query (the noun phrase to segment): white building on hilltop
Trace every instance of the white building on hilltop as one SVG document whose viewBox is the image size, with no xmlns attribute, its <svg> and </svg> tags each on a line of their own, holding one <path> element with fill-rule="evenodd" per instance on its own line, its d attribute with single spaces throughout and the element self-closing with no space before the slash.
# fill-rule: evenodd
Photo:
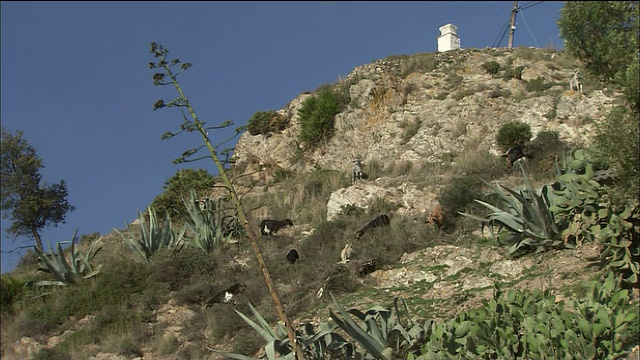
<svg viewBox="0 0 640 360">
<path fill-rule="evenodd" d="M 456 50 L 461 48 L 460 43 L 460 39 L 457 33 L 457 27 L 449 22 L 448 24 L 444 25 L 439 28 L 441 35 L 437 38 L 438 48 L 438 52 L 445 52 L 451 50 Z"/>
</svg>

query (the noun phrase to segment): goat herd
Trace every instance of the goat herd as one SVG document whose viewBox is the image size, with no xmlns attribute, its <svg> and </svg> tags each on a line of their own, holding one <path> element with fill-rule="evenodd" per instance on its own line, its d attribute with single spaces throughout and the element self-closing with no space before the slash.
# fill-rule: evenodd
<svg viewBox="0 0 640 360">
<path fill-rule="evenodd" d="M 263 219 L 260 224 L 260 234 L 263 236 L 273 237 L 281 229 L 285 227 L 294 225 L 292 220 L 287 218 L 283 220 Z M 229 288 L 216 294 L 214 297 L 205 302 L 205 306 L 208 307 L 215 303 L 222 303 L 235 302 L 234 296 L 242 292 L 245 287 L 243 284 L 235 284 Z M 385 227 L 390 225 L 390 219 L 389 215 L 381 214 L 369 222 L 355 233 L 354 240 L 358 240 L 368 233 L 371 233 L 375 228 Z M 525 154 L 523 145 L 519 144 L 510 149 L 509 151 L 501 156 L 506 158 L 508 165 L 511 166 L 518 160 L 531 157 L 530 154 Z M 441 206 L 437 204 L 427 218 L 425 222 L 435 224 L 439 231 L 443 228 L 445 220 L 444 214 Z M 378 268 L 378 262 L 374 259 L 359 264 L 358 273 L 359 276 L 365 276 L 377 270 Z M 352 185 L 368 176 L 362 172 L 362 165 L 360 159 L 355 159 L 351 175 Z M 341 265 L 350 262 L 356 255 L 352 245 L 349 241 L 341 251 Z M 293 265 L 301 257 L 296 249 L 290 249 L 286 256 L 287 261 Z"/>
<path fill-rule="evenodd" d="M 246 288 L 245 284 L 237 283 L 226 289 L 219 292 L 204 303 L 205 307 L 209 307 L 216 303 L 236 303 L 235 295 L 242 293 Z M 272 237 L 281 229 L 285 227 L 294 225 L 291 219 L 278 220 L 266 219 L 260 223 L 260 232 L 262 236 Z M 369 222 L 355 233 L 354 240 L 358 240 L 375 229 L 381 227 L 385 227 L 390 225 L 390 216 L 385 214 L 381 214 Z M 444 218 L 441 206 L 437 204 L 427 219 L 427 223 L 433 223 L 441 230 Z M 365 276 L 377 270 L 379 266 L 374 258 L 359 265 L 358 272 L 358 276 Z M 342 250 L 340 264 L 345 264 L 349 262 L 354 258 L 355 254 L 352 244 L 349 241 Z M 288 262 L 293 265 L 300 257 L 296 249 L 290 249 L 286 256 Z"/>
<path fill-rule="evenodd" d="M 262 236 L 274 236 L 281 228 L 294 225 L 291 219 L 278 220 L 266 219 L 260 223 L 260 232 Z M 389 226 L 390 222 L 390 216 L 385 214 L 381 214 L 369 222 L 355 233 L 354 238 L 356 241 L 365 235 L 377 228 Z M 427 219 L 427 223 L 432 223 L 436 225 L 439 230 L 443 227 L 444 217 L 440 204 L 436 206 Z M 341 259 L 340 263 L 346 264 L 355 256 L 355 252 L 351 243 L 349 241 L 345 246 L 341 252 Z M 286 256 L 288 262 L 294 264 L 300 257 L 296 249 L 290 249 Z"/>
</svg>

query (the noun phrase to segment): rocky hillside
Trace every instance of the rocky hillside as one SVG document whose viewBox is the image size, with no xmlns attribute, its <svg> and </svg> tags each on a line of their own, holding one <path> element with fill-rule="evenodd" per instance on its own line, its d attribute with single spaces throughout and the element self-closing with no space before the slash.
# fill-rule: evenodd
<svg viewBox="0 0 640 360">
<path fill-rule="evenodd" d="M 307 149 L 299 140 L 301 103 L 315 93 L 302 93 L 278 112 L 288 124 L 282 130 L 253 135 L 246 131 L 237 142 L 232 172 L 247 207 L 252 209 L 250 223 L 255 230 L 263 218 L 292 218 L 295 225 L 280 230 L 275 238 L 261 238 L 262 249 L 283 302 L 295 324 L 329 321 L 330 290 L 344 307 L 365 310 L 375 305 L 391 306 L 395 297 L 404 297 L 413 316 L 445 322 L 462 310 L 473 309 L 492 296 L 495 284 L 519 290 L 549 290 L 560 302 L 585 292 L 583 281 L 596 279 L 603 271 L 598 264 L 599 245 L 591 243 L 572 249 L 512 258 L 476 223 L 457 217 L 441 231 L 424 221 L 452 181 L 471 174 L 512 186 L 522 183 L 522 173 L 506 165 L 495 137 L 502 125 L 516 120 L 530 125 L 534 140 L 542 132 L 556 131 L 567 149 L 589 145 L 596 125 L 619 99 L 618 93 L 585 76 L 583 94 L 569 89 L 569 78 L 582 65 L 564 52 L 530 48 L 504 49 L 466 49 L 442 53 L 393 56 L 357 67 L 347 77 L 330 86 L 347 91 L 350 101 L 335 118 L 334 135 L 322 146 Z M 238 352 L 251 356 L 260 356 L 262 341 L 231 309 L 251 314 L 243 302 L 250 301 L 273 325 L 278 320 L 249 246 L 228 246 L 201 260 L 216 264 L 210 268 L 195 255 L 166 259 L 161 257 L 148 265 L 135 265 L 134 259 L 114 232 L 97 240 L 104 250 L 94 261 L 106 263 L 97 278 L 111 276 L 120 287 L 130 288 L 139 276 L 152 280 L 127 303 L 129 308 L 143 309 L 127 322 L 103 309 L 62 315 L 55 326 L 37 325 L 36 316 L 52 316 L 42 303 L 12 315 L 2 315 L 2 360 L 61 358 L 103 360 L 145 359 L 222 359 L 209 349 Z M 207 298 L 238 280 L 248 285 L 238 304 L 204 305 Z M 379 212 L 393 213 L 390 226 L 353 242 L 353 233 Z M 554 158 L 542 159 L 534 154 L 528 169 L 537 186 L 552 177 Z M 352 185 L 349 178 L 355 158 L 361 159 L 367 178 Z M 342 247 L 352 241 L 357 255 L 349 264 L 338 264 Z M 287 264 L 284 256 L 291 247 L 298 250 L 301 259 L 294 265 Z M 380 265 L 365 275 L 361 272 L 364 262 L 375 258 Z M 130 231 L 128 235 L 140 230 L 139 224 L 133 224 Z M 109 311 L 128 315 L 124 307 Z M 106 327 L 109 336 L 94 335 Z M 189 269 L 187 277 L 177 263 Z M 15 272 L 27 276 L 24 267 Z"/>
<path fill-rule="evenodd" d="M 601 87 L 597 82 L 586 79 L 584 94 L 569 90 L 569 81 L 573 73 L 580 65 L 566 54 L 531 48 L 510 49 L 467 49 L 442 53 L 390 57 L 357 67 L 338 86 L 347 86 L 351 101 L 346 110 L 336 115 L 335 134 L 327 144 L 312 153 L 305 152 L 302 158 L 298 155 L 303 150 L 297 139 L 300 128 L 297 111 L 304 100 L 313 95 L 309 93 L 301 94 L 278 112 L 290 119 L 290 126 L 281 132 L 257 135 L 243 134 L 236 147 L 236 161 L 246 167 L 247 174 L 267 165 L 273 171 L 279 169 L 307 172 L 316 167 L 350 173 L 355 158 L 361 159 L 365 165 L 374 162 L 388 168 L 402 162 L 425 163 L 444 166 L 467 160 L 470 155 L 485 156 L 502 154 L 495 141 L 500 126 L 511 121 L 520 121 L 530 125 L 533 136 L 543 131 L 557 131 L 561 140 L 573 146 L 589 144 L 595 126 L 617 100 L 619 94 Z M 372 179 L 364 189 L 343 189 L 338 197 L 363 200 L 338 201 L 340 206 L 352 201 L 360 207 L 373 196 L 385 196 L 404 203 L 402 213 L 417 214 L 432 208 L 441 183 L 437 181 L 422 185 L 404 181 L 398 186 L 390 186 L 385 179 Z M 496 74 L 489 74 L 484 64 L 497 61 L 501 70 Z M 520 78 L 511 77 L 517 67 L 523 67 Z M 337 209 L 330 205 L 327 220 L 331 220 Z"/>
</svg>

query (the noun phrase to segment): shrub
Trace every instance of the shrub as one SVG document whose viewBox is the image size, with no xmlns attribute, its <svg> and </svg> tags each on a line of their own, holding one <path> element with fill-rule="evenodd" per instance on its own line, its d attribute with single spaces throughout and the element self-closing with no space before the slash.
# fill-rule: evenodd
<svg viewBox="0 0 640 360">
<path fill-rule="evenodd" d="M 459 89 L 462 85 L 464 78 L 462 75 L 459 75 L 455 73 L 449 73 L 446 78 L 445 81 L 447 85 L 446 88 L 450 90 L 455 90 Z"/>
<path fill-rule="evenodd" d="M 502 125 L 498 132 L 496 139 L 497 144 L 501 147 L 504 152 L 515 146 L 520 144 L 524 144 L 530 140 L 532 136 L 530 125 L 519 121 L 512 121 Z"/>
<path fill-rule="evenodd" d="M 190 278 L 194 275 L 202 275 L 209 276 L 213 275 L 216 268 L 215 260 L 209 255 L 195 247 L 186 247 L 178 252 L 163 251 L 153 258 L 150 268 L 151 273 L 150 277 L 154 281 L 168 284 L 171 291 L 176 291 L 181 289 L 190 283 Z"/>
<path fill-rule="evenodd" d="M 598 149 L 598 155 L 609 162 L 610 165 L 618 171 L 618 176 L 616 180 L 620 186 L 628 191 L 629 197 L 638 198 L 640 185 L 640 128 L 638 118 L 638 112 L 633 110 L 622 107 L 614 107 L 602 122 L 598 124 L 595 141 Z"/>
<path fill-rule="evenodd" d="M 443 100 L 447 98 L 449 94 L 449 93 L 445 91 L 446 92 L 442 92 L 437 95 L 436 95 L 435 99 L 438 100 Z"/>
<path fill-rule="evenodd" d="M 564 148 L 564 144 L 562 140 L 560 140 L 558 131 L 542 131 L 537 134 L 537 136 L 527 144 L 527 148 L 537 153 L 555 152 Z"/>
<path fill-rule="evenodd" d="M 543 60 L 545 56 L 545 52 L 538 49 L 529 48 L 525 47 L 518 47 L 513 50 L 514 57 L 516 57 L 525 60 L 535 61 L 539 61 Z"/>
<path fill-rule="evenodd" d="M 401 144 L 405 144 L 410 141 L 413 136 L 416 135 L 422 124 L 422 120 L 418 118 L 415 118 L 411 121 L 403 121 L 398 125 L 403 130 L 401 138 Z"/>
<path fill-rule="evenodd" d="M 0 295 L 0 305 L 2 313 L 10 313 L 15 304 L 17 303 L 25 292 L 25 286 L 26 282 L 18 279 L 13 278 L 8 275 L 3 274 L 1 278 Z"/>
<path fill-rule="evenodd" d="M 247 328 L 247 331 L 237 332 L 233 339 L 232 347 L 234 353 L 242 354 L 250 356 L 256 353 L 261 348 L 263 343 L 263 339 L 258 333 Z"/>
<path fill-rule="evenodd" d="M 64 360 L 68 359 L 71 360 L 72 358 L 69 352 L 59 348 L 55 347 L 53 348 L 44 348 L 39 351 L 33 358 L 33 360 Z"/>
<path fill-rule="evenodd" d="M 384 164 L 378 161 L 378 160 L 373 159 L 367 163 L 366 170 L 364 167 L 363 170 L 366 174 L 367 173 L 369 179 L 374 180 L 378 178 L 384 174 Z"/>
<path fill-rule="evenodd" d="M 343 215 L 348 217 L 355 216 L 361 216 L 365 213 L 364 209 L 359 207 L 352 204 L 341 205 L 342 213 Z"/>
<path fill-rule="evenodd" d="M 437 68 L 438 64 L 438 60 L 435 54 L 429 53 L 424 54 L 418 54 L 412 57 L 404 62 L 401 68 L 401 77 L 404 78 L 408 75 L 412 73 L 417 71 L 425 73 L 433 70 Z"/>
<path fill-rule="evenodd" d="M 500 70 L 500 65 L 498 62 L 494 61 L 490 61 L 485 63 L 481 66 L 487 71 L 487 73 L 494 75 L 497 74 Z"/>
<path fill-rule="evenodd" d="M 418 88 L 416 84 L 412 82 L 405 84 L 402 88 L 402 93 L 405 99 L 405 103 L 406 101 L 406 97 L 417 90 L 418 90 Z"/>
<path fill-rule="evenodd" d="M 524 66 L 519 66 L 514 69 L 512 68 L 507 68 L 504 73 L 503 78 L 506 80 L 512 79 L 522 80 L 522 75 L 524 68 Z"/>
<path fill-rule="evenodd" d="M 344 173 L 329 169 L 316 168 L 304 178 L 303 185 L 305 198 L 328 198 L 331 192 L 339 188 L 348 186 L 350 180 L 347 177 Z"/>
<path fill-rule="evenodd" d="M 479 91 L 477 90 L 479 89 L 467 88 L 469 89 L 464 89 L 455 93 L 454 96 L 453 96 L 456 101 L 459 101 L 463 99 L 464 97 L 472 95 Z"/>
<path fill-rule="evenodd" d="M 324 291 L 330 291 L 335 294 L 340 294 L 351 293 L 356 291 L 360 285 L 358 281 L 354 279 L 346 266 L 338 266 L 333 269 L 332 273 L 328 276 L 325 287 Z"/>
<path fill-rule="evenodd" d="M 393 162 L 390 168 L 390 170 L 395 176 L 408 175 L 410 174 L 413 167 L 413 162 L 408 160 L 400 160 L 402 161 Z"/>
<path fill-rule="evenodd" d="M 557 109 L 560 99 L 560 94 L 555 94 L 553 97 L 553 101 L 551 109 L 545 114 L 543 116 L 549 120 L 552 120 L 556 118 L 557 114 Z"/>
<path fill-rule="evenodd" d="M 151 273 L 149 267 L 146 263 L 138 262 L 133 262 L 124 258 L 118 258 L 113 261 L 105 264 L 99 277 L 97 277 L 95 287 L 98 290 L 95 295 L 96 300 L 103 304 L 125 304 L 130 298 L 131 294 L 139 294 L 145 292 L 150 285 L 151 280 L 150 277 Z"/>
<path fill-rule="evenodd" d="M 389 213 L 397 210 L 398 206 L 393 203 L 385 201 L 384 198 L 376 197 L 367 202 L 367 212 L 371 215 L 378 215 L 384 213 Z"/>
<path fill-rule="evenodd" d="M 551 83 L 546 83 L 544 78 L 543 77 L 539 77 L 526 82 L 525 87 L 527 92 L 535 92 L 537 93 L 542 92 L 550 88 L 555 84 Z"/>
<path fill-rule="evenodd" d="M 37 255 L 33 249 L 27 249 L 27 250 L 24 255 L 21 256 L 18 263 L 17 268 L 24 268 L 39 267 L 38 255 Z"/>
<path fill-rule="evenodd" d="M 273 110 L 269 111 L 261 111 L 257 112 L 249 119 L 247 128 L 251 135 L 266 134 L 270 132 L 278 132 L 286 129 L 289 124 L 289 121 L 287 117 Z"/>
<path fill-rule="evenodd" d="M 204 169 L 180 169 L 170 178 L 163 184 L 163 193 L 155 197 L 149 206 L 156 209 L 158 214 L 164 214 L 168 211 L 172 221 L 178 221 L 189 217 L 182 200 L 182 196 L 188 199 L 190 190 L 194 189 L 198 197 L 202 197 L 206 195 L 207 191 L 211 190 L 216 182 L 215 177 L 209 173 Z"/>
<path fill-rule="evenodd" d="M 563 221 L 555 218 L 551 209 L 550 188 L 547 184 L 540 191 L 536 191 L 521 164 L 517 163 L 523 173 L 525 188 L 513 189 L 495 183 L 491 184 L 487 183 L 491 188 L 493 192 L 490 197 L 499 199 L 501 208 L 479 200 L 475 201 L 486 207 L 490 212 L 486 218 L 482 218 L 464 213 L 462 215 L 490 224 L 497 225 L 499 230 L 496 239 L 500 244 L 509 246 L 508 251 L 511 256 L 518 257 L 533 251 L 540 252 L 564 247 L 562 229 Z"/>
<path fill-rule="evenodd" d="M 93 232 L 95 233 L 87 234 L 83 234 L 80 236 L 79 243 L 84 244 L 88 244 L 97 239 L 100 238 L 100 232 Z"/>
<path fill-rule="evenodd" d="M 277 168 L 275 172 L 274 171 L 274 176 L 273 181 L 276 182 L 281 182 L 286 181 L 294 177 L 295 173 L 294 171 L 286 169 L 281 168 Z"/>
<path fill-rule="evenodd" d="M 452 182 L 443 188 L 438 198 L 438 200 L 442 208 L 449 214 L 457 216 L 458 212 L 466 212 L 471 204 L 474 204 L 474 199 L 484 200 L 484 196 L 482 189 L 484 185 L 482 181 L 478 176 L 472 175 L 465 175 L 465 176 L 454 178 Z"/>
<path fill-rule="evenodd" d="M 566 148 L 566 144 L 560 139 L 557 131 L 541 131 L 534 139 L 527 143 L 526 148 L 526 152 L 532 156 L 530 162 L 530 170 L 539 177 L 542 176 L 546 176 L 551 178 L 555 177 L 555 170 L 554 163 L 556 159 L 561 159 L 563 152 Z"/>
<path fill-rule="evenodd" d="M 314 148 L 331 139 L 334 133 L 334 124 L 335 116 L 340 110 L 340 97 L 338 93 L 329 88 L 320 88 L 317 94 L 306 99 L 301 105 L 299 111 L 301 128 L 299 135 L 299 139 L 309 147 Z"/>
<path fill-rule="evenodd" d="M 143 357 L 143 352 L 136 340 L 128 336 L 127 336 L 118 340 L 115 345 L 116 353 L 120 355 L 131 357 Z M 142 329 L 136 329 L 140 332 L 144 334 L 146 332 Z"/>
</svg>

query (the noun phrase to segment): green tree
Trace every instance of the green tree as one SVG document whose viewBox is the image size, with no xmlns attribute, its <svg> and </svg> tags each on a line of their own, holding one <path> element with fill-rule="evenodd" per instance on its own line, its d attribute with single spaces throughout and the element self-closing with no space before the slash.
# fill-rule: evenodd
<svg viewBox="0 0 640 360">
<path fill-rule="evenodd" d="M 560 11 L 560 16 L 558 23 L 560 34 L 564 41 L 564 47 L 576 57 L 584 62 L 587 70 L 607 80 L 613 80 L 626 71 L 629 65 L 638 59 L 638 1 L 600 1 L 594 2 L 568 1 Z"/>
<path fill-rule="evenodd" d="M 595 143 L 601 158 L 608 161 L 611 166 L 618 170 L 618 180 L 628 194 L 637 198 L 640 174 L 640 147 L 638 138 L 640 134 L 640 96 L 639 53 L 640 47 L 638 41 L 640 30 L 639 1 L 624 1 L 584 2 L 573 1 L 565 2 L 565 6 L 561 9 L 558 24 L 561 36 L 565 42 L 565 48 L 584 63 L 587 71 L 602 78 L 606 83 L 620 86 L 627 101 L 627 105 L 615 107 L 598 126 Z"/>
<path fill-rule="evenodd" d="M 189 217 L 182 201 L 182 197 L 188 200 L 190 189 L 194 189 L 199 199 L 206 195 L 206 193 L 212 189 L 215 183 L 215 177 L 209 173 L 204 169 L 195 169 L 188 168 L 178 170 L 175 174 L 164 183 L 163 188 L 164 192 L 154 198 L 151 205 L 159 214 L 163 214 L 168 211 L 173 221 L 177 221 Z"/>
<path fill-rule="evenodd" d="M 623 193 L 630 197 L 638 199 L 640 188 L 640 121 L 638 112 L 626 107 L 619 106 L 614 108 L 598 126 L 595 139 L 596 151 L 599 157 L 607 161 L 618 173 L 617 179 Z"/>
<path fill-rule="evenodd" d="M 75 210 L 74 206 L 70 205 L 67 199 L 68 193 L 66 183 L 63 179 L 59 183 L 48 184 L 42 180 L 40 169 L 44 167 L 42 159 L 37 155 L 36 150 L 23 137 L 23 132 L 17 131 L 13 135 L 2 126 L 1 135 L 1 196 L 0 200 L 3 218 L 8 218 L 12 224 L 5 230 L 7 234 L 15 239 L 21 236 L 32 237 L 38 250 L 43 251 L 42 243 L 39 232 L 45 228 L 65 222 L 65 217 L 68 212 Z"/>
</svg>

